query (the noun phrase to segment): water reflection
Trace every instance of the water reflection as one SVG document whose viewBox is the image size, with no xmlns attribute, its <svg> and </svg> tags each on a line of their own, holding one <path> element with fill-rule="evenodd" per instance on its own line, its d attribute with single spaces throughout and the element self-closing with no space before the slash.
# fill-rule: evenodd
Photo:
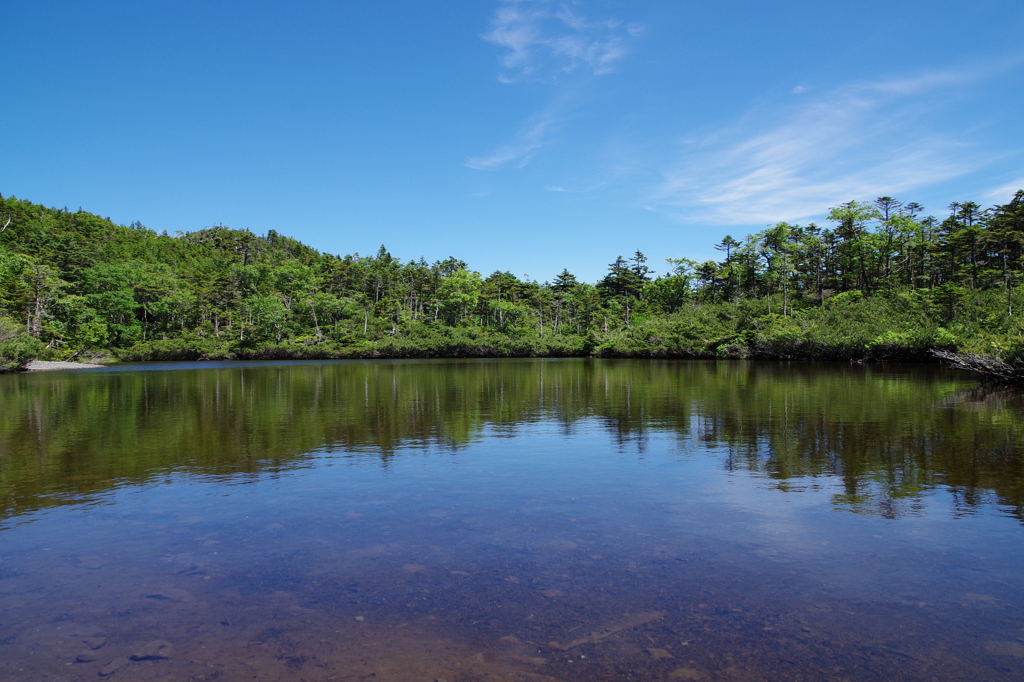
<svg viewBox="0 0 1024 682">
<path fill-rule="evenodd" d="M 753 363 L 558 360 L 205 365 L 180 371 L 97 371 L 0 377 L 0 481 L 6 525 L 0 527 L 0 680 L 322 680 L 535 682 L 609 680 L 1014 680 L 1024 675 L 1020 436 L 1022 407 L 1018 393 L 978 390 L 970 378 L 933 368 Z"/>
<path fill-rule="evenodd" d="M 1024 402 L 1019 393 L 974 389 L 971 380 L 930 367 L 882 368 L 791 363 L 564 361 L 493 361 L 302 363 L 238 366 L 209 363 L 200 371 L 86 372 L 2 377 L 3 409 L 0 413 L 0 489 L 8 517 L 43 506 L 82 501 L 116 483 L 137 482 L 171 471 L 195 471 L 209 474 L 249 474 L 301 465 L 314 453 L 334 451 L 378 457 L 384 466 L 401 450 L 438 448 L 456 452 L 488 434 L 512 437 L 526 426 L 545 420 L 559 424 L 568 435 L 583 420 L 597 420 L 622 447 L 642 453 L 651 432 L 672 434 L 683 442 L 695 437 L 707 452 L 723 455 L 726 468 L 762 474 L 786 491 L 804 485 L 808 477 L 835 477 L 843 483 L 834 500 L 841 507 L 891 518 L 914 513 L 916 497 L 939 484 L 947 488 L 955 514 L 967 514 L 980 503 L 996 503 L 1024 519 L 1024 476 L 1020 449 Z"/>
</svg>

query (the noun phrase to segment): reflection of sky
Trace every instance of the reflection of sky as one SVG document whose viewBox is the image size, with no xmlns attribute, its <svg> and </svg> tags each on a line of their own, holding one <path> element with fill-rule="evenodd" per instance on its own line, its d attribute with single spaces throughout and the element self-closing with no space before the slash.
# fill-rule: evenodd
<svg viewBox="0 0 1024 682">
<path fill-rule="evenodd" d="M 453 613 L 478 613 L 494 607 L 494 585 L 536 577 L 611 601 L 616 613 L 637 612 L 657 604 L 688 604 L 689 598 L 806 617 L 806 607 L 840 610 L 838 629 L 846 612 L 912 608 L 935 625 L 918 633 L 928 647 L 935 632 L 953 638 L 963 616 L 961 603 L 971 604 L 972 627 L 1005 640 L 1006 619 L 1024 600 L 1016 577 L 1023 559 L 1018 522 L 987 506 L 971 517 L 950 515 L 944 489 L 924 494 L 917 514 L 891 519 L 848 511 L 832 502 L 843 481 L 829 476 L 792 480 L 789 491 L 760 474 L 725 468 L 725 449 L 705 446 L 694 432 L 682 439 L 664 431 L 650 431 L 643 445 L 619 442 L 597 418 L 578 421 L 570 435 L 553 419 L 521 425 L 511 438 L 507 429 L 484 428 L 478 439 L 455 452 L 438 445 L 401 447 L 386 464 L 371 455 L 321 452 L 258 474 L 166 473 L 143 484 L 125 483 L 88 503 L 28 513 L 21 524 L 2 531 L 2 571 L 37 582 L 35 589 L 50 590 L 47 562 L 78 562 L 85 555 L 119 563 L 144 589 L 167 580 L 168 567 L 199 565 L 221 590 L 300 591 L 313 575 L 325 577 L 327 586 L 382 576 L 381 604 L 409 599 L 404 586 L 386 582 L 407 565 L 423 566 L 427 590 L 436 590 L 453 569 L 476 577 L 497 575 L 452 596 L 458 608 L 437 597 Z M 61 574 L 60 584 L 84 591 L 88 573 Z M 874 636 L 863 631 L 842 635 L 853 640 Z"/>
<path fill-rule="evenodd" d="M 1020 544 L 1021 523 L 994 505 L 980 506 L 968 517 L 952 513 L 952 491 L 942 485 L 924 491 L 914 499 L 914 513 L 888 519 L 876 514 L 852 513 L 848 506 L 835 504 L 834 495 L 843 492 L 843 481 L 834 475 L 788 479 L 784 489 L 765 475 L 742 470 L 727 473 L 722 467 L 722 449 L 706 450 L 661 467 L 663 477 L 670 480 L 673 492 L 660 496 L 679 518 L 676 523 L 687 531 L 738 544 L 758 557 L 815 576 L 833 588 L 862 597 L 895 598 L 901 590 L 951 598 L 945 591 L 963 589 L 963 575 L 979 570 L 980 561 L 986 572 L 1016 583 L 1020 562 L 1024 557 Z M 694 453 L 701 446 L 691 437 L 689 452 Z"/>
</svg>

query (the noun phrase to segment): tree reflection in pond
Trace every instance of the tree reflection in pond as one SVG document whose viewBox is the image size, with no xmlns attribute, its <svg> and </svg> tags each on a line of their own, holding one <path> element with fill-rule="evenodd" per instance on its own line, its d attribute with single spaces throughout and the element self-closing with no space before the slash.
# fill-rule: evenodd
<svg viewBox="0 0 1024 682">
<path fill-rule="evenodd" d="M 506 360 L 167 365 L 0 377 L 0 680 L 91 679 L 106 673 L 134 680 L 446 680 L 465 682 L 721 679 L 980 680 L 1019 678 L 1021 586 L 1021 397 L 1014 392 L 977 389 L 973 379 L 934 367 L 678 361 Z"/>
<path fill-rule="evenodd" d="M 953 514 L 969 514 L 978 504 L 997 503 L 1024 519 L 1024 471 L 1021 454 L 1024 399 L 1015 391 L 975 389 L 972 379 L 933 367 L 682 361 L 411 361 L 296 363 L 239 366 L 201 362 L 197 371 L 98 371 L 1 377 L 3 409 L 0 413 L 0 488 L 7 516 L 42 506 L 78 501 L 120 482 L 139 481 L 175 470 L 238 476 L 303 465 L 318 452 L 339 452 L 355 458 L 377 456 L 383 465 L 398 454 L 437 447 L 456 453 L 488 431 L 512 435 L 527 425 L 551 419 L 570 433 L 583 419 L 600 422 L 621 445 L 641 452 L 651 432 L 676 434 L 683 444 L 697 438 L 708 454 L 720 454 L 727 469 L 748 471 L 774 481 L 780 490 L 794 490 L 823 475 L 842 480 L 834 501 L 839 507 L 891 517 L 915 513 L 915 498 L 938 484 L 950 490 Z"/>
</svg>

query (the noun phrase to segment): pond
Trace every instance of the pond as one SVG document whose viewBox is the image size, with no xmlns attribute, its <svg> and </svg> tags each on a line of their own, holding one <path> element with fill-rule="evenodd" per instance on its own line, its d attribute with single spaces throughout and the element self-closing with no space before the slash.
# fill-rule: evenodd
<svg viewBox="0 0 1024 682">
<path fill-rule="evenodd" d="M 1024 678 L 1024 399 L 1016 392 L 980 388 L 971 376 L 927 366 L 575 359 L 153 364 L 0 376 L 0 680 L 344 680 L 405 681 L 764 680 L 1018 680 Z"/>
</svg>

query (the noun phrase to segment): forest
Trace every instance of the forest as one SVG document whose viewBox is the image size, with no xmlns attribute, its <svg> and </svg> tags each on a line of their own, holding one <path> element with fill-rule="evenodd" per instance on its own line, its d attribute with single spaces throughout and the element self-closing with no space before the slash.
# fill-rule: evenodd
<svg viewBox="0 0 1024 682">
<path fill-rule="evenodd" d="M 0 370 L 18 369 L 33 359 L 97 359 L 140 360 L 423 357 L 565 357 L 744 358 L 937 361 L 937 356 L 1024 367 L 1024 193 L 1021 189 L 1008 204 L 984 208 L 976 202 L 954 202 L 936 218 L 918 204 L 883 196 L 871 202 L 850 201 L 830 209 L 827 226 L 779 223 L 743 238 L 725 237 L 716 246 L 721 260 L 668 259 L 664 272 L 657 272 L 640 251 L 613 259 L 601 281 L 584 283 L 566 269 L 545 283 L 521 279 L 505 270 L 483 275 L 459 259 L 401 261 L 383 246 L 373 255 L 328 255 L 272 230 L 263 235 L 219 225 L 189 233 L 161 234 L 136 223 L 126 226 L 81 210 L 49 208 L 21 199 L 0 196 Z"/>
</svg>

